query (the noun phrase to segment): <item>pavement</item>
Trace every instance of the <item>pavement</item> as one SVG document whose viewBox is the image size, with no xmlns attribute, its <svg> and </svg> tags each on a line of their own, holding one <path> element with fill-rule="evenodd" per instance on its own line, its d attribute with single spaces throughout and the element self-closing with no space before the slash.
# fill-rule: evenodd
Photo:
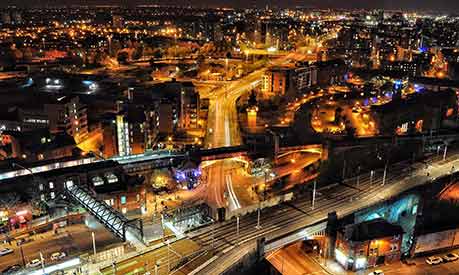
<svg viewBox="0 0 459 275">
<path fill-rule="evenodd" d="M 301 247 L 301 242 L 297 242 L 282 249 L 277 250 L 265 257 L 270 262 L 272 266 L 276 268 L 281 274 L 286 275 L 313 274 L 318 275 L 329 275 L 328 271 L 324 268 L 310 255 L 304 251 Z"/>
<path fill-rule="evenodd" d="M 208 130 L 206 134 L 205 145 L 208 148 L 214 148 L 240 145 L 242 143 L 236 107 L 236 103 L 237 99 L 257 86 L 266 70 L 266 67 L 255 71 L 244 77 L 221 86 L 213 90 L 209 95 L 210 100 L 207 126 Z M 207 201 L 215 208 L 225 207 L 230 211 L 236 210 L 258 202 L 254 199 L 250 191 L 253 185 L 253 180 L 248 179 L 243 181 L 237 180 L 234 175 L 242 174 L 245 172 L 238 161 L 233 159 L 228 159 L 221 161 L 215 162 L 204 169 L 209 183 L 207 187 L 208 193 L 206 196 Z M 294 57 L 294 54 L 290 54 L 272 61 L 272 65 L 281 64 Z"/>
<path fill-rule="evenodd" d="M 55 252 L 65 252 L 68 256 L 67 258 L 92 251 L 92 243 L 91 232 L 94 231 L 96 235 L 96 247 L 101 248 L 112 244 L 121 243 L 111 233 L 101 226 L 93 230 L 90 229 L 83 224 L 79 224 L 75 225 L 72 225 L 59 229 L 59 232 L 56 236 L 52 230 L 44 233 L 31 236 L 32 241 L 22 245 L 22 254 L 23 252 L 25 262 L 27 263 L 34 259 L 40 258 L 39 252 L 43 254 L 46 264 L 51 264 L 50 255 Z M 13 240 L 12 245 L 5 244 L 0 247 L 7 247 L 13 249 L 14 253 L 3 256 L 0 257 L 0 270 L 2 270 L 9 266 L 16 264 L 22 265 L 22 256 L 20 246 L 19 248 Z"/>
<path fill-rule="evenodd" d="M 409 260 L 409 265 L 401 262 L 397 262 L 383 265 L 367 269 L 368 270 L 360 270 L 355 272 L 351 271 L 345 271 L 336 261 L 328 260 L 326 266 L 324 261 L 315 259 L 309 267 L 313 270 L 327 270 L 327 274 L 334 275 L 366 275 L 375 270 L 382 270 L 385 275 L 398 275 L 402 274 L 423 275 L 455 275 L 459 274 L 459 261 L 449 262 L 442 263 L 438 265 L 428 265 L 425 261 L 428 256 L 418 257 Z M 440 253 L 432 254 L 440 257 L 450 252 L 459 253 L 458 248 Z M 313 273 L 317 275 L 321 273 Z"/>
<path fill-rule="evenodd" d="M 189 257 L 199 250 L 199 246 L 191 240 L 183 239 L 170 243 L 168 246 L 167 243 L 160 245 L 155 249 L 131 258 L 121 261 L 114 262 L 112 265 L 101 270 L 102 275 L 118 275 L 139 274 L 143 274 L 148 271 L 150 271 L 152 275 L 157 269 L 158 274 L 168 274 L 179 266 L 184 257 Z"/>
</svg>

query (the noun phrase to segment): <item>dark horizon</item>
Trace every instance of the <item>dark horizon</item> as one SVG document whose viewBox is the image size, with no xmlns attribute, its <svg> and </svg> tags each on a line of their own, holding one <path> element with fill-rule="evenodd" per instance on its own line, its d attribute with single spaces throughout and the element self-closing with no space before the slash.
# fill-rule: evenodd
<svg viewBox="0 0 459 275">
<path fill-rule="evenodd" d="M 32 3 L 28 0 L 9 0 L 0 2 L 0 7 L 16 6 L 21 8 L 65 6 L 74 5 L 90 6 L 95 5 L 116 5 L 125 6 L 148 5 L 172 5 L 183 6 L 206 7 L 232 7 L 237 8 L 260 7 L 268 6 L 278 8 L 293 8 L 297 7 L 312 8 L 360 9 L 376 9 L 399 10 L 439 11 L 451 13 L 459 12 L 459 1 L 441 0 L 390 0 L 376 1 L 352 0 L 345 1 L 325 0 L 310 0 L 306 1 L 294 0 L 286 0 L 268 1 L 256 0 L 246 1 L 240 0 L 234 1 L 225 0 L 221 1 L 211 0 L 194 1 L 178 0 L 165 1 L 125 0 L 110 0 L 106 1 L 98 0 L 91 0 L 87 1 L 79 0 L 39 0 Z"/>
</svg>

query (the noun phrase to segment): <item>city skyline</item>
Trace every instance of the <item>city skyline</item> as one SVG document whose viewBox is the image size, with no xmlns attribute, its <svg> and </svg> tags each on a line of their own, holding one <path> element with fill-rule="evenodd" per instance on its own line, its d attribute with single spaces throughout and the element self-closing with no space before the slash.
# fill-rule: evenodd
<svg viewBox="0 0 459 275">
<path fill-rule="evenodd" d="M 392 0 L 370 1 L 355 0 L 344 1 L 324 0 L 326 1 L 312 0 L 302 1 L 298 0 L 276 1 L 265 1 L 259 0 L 245 1 L 235 0 L 216 1 L 212 0 L 198 1 L 181 0 L 165 1 L 154 1 L 136 0 L 132 1 L 122 0 L 112 0 L 106 1 L 92 0 L 88 1 L 72 0 L 43 0 L 31 2 L 24 0 L 8 0 L 0 2 L 0 7 L 15 6 L 24 8 L 31 7 L 48 7 L 68 5 L 116 5 L 130 7 L 137 5 L 174 5 L 186 7 L 198 7 L 203 8 L 207 7 L 216 8 L 220 7 L 241 8 L 251 8 L 255 7 L 262 8 L 267 6 L 274 8 L 295 8 L 299 7 L 312 9 L 316 8 L 359 9 L 381 9 L 396 10 L 421 11 L 439 11 L 449 13 L 454 13 L 459 12 L 459 3 L 454 1 L 444 0 L 435 1 L 431 0 L 402 0 L 398 1 Z"/>
<path fill-rule="evenodd" d="M 387 9 L 359 9 L 367 2 L 306 1 L 250 2 L 177 2 L 140 6 L 141 1 L 123 1 L 123 8 L 97 0 L 86 5 L 45 8 L 0 7 L 0 274 L 64 275 L 275 274 L 355 274 L 386 275 L 459 274 L 459 53 L 459 17 L 438 12 L 416 12 L 388 9 L 397 5 L 422 9 L 430 6 L 452 12 L 457 4 L 443 2 L 383 1 L 375 4 Z M 60 2 L 43 0 L 22 6 Z M 254 4 L 251 8 L 223 8 Z M 355 9 L 336 9 L 342 4 Z M 272 8 L 279 4 L 291 8 Z M 311 8 L 292 7 L 301 4 Z"/>
</svg>

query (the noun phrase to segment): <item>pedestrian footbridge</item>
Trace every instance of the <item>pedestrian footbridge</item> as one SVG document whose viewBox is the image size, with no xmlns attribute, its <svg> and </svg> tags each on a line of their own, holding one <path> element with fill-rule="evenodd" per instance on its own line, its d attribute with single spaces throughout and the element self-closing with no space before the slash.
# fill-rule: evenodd
<svg viewBox="0 0 459 275">
<path fill-rule="evenodd" d="M 142 220 L 139 219 L 129 220 L 122 214 L 104 202 L 96 198 L 96 196 L 88 189 L 75 184 L 71 181 L 67 181 L 64 185 L 65 190 L 71 199 L 76 201 L 92 215 L 103 225 L 116 236 L 122 240 L 131 242 L 135 246 L 140 248 L 144 246 L 143 241 L 143 225 Z"/>
</svg>

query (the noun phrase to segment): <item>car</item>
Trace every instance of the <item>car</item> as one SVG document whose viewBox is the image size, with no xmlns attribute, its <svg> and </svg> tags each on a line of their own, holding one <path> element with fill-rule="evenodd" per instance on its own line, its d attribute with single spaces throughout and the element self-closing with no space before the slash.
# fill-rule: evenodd
<svg viewBox="0 0 459 275">
<path fill-rule="evenodd" d="M 68 273 L 62 270 L 58 270 L 53 272 L 49 275 L 67 275 Z"/>
<path fill-rule="evenodd" d="M 10 266 L 1 271 L 0 275 L 1 274 L 11 274 L 20 270 L 21 268 L 21 266 L 19 265 L 14 265 Z"/>
<path fill-rule="evenodd" d="M 17 239 L 16 244 L 19 246 L 32 241 L 32 239 L 28 238 L 19 238 L 21 239 Z"/>
<path fill-rule="evenodd" d="M 41 260 L 39 259 L 34 259 L 25 266 L 30 267 L 37 267 L 41 265 Z"/>
<path fill-rule="evenodd" d="M 435 256 L 431 256 L 426 259 L 426 263 L 430 265 L 435 265 L 439 264 L 443 262 L 443 259 L 441 257 Z"/>
<path fill-rule="evenodd" d="M 384 275 L 384 272 L 381 270 L 374 270 L 374 271 L 368 274 L 369 275 Z"/>
<path fill-rule="evenodd" d="M 52 254 L 51 255 L 51 260 L 55 261 L 60 260 L 66 257 L 66 253 L 62 252 L 56 252 Z"/>
<path fill-rule="evenodd" d="M 449 253 L 445 255 L 444 254 L 443 259 L 444 261 L 449 262 L 455 261 L 459 259 L 459 255 L 455 253 Z"/>
<path fill-rule="evenodd" d="M 0 256 L 3 256 L 9 254 L 14 253 L 14 251 L 12 249 L 8 248 L 4 248 L 0 250 Z"/>
</svg>

